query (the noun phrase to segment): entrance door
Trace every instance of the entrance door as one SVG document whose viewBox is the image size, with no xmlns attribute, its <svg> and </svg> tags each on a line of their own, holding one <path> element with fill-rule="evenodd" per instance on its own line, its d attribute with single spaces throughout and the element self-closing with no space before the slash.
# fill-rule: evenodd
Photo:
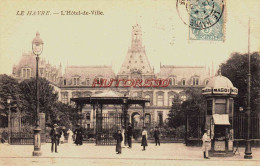
<svg viewBox="0 0 260 166">
<path fill-rule="evenodd" d="M 118 130 L 118 129 L 122 129 L 122 114 L 120 113 L 103 113 L 102 116 L 97 117 L 96 134 L 96 144 L 99 145 L 115 145 L 116 143 L 115 136 Z"/>
</svg>

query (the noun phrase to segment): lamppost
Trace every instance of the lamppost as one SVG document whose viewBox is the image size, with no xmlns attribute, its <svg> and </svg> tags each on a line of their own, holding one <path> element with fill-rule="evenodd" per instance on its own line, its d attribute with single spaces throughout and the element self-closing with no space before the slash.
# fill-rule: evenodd
<svg viewBox="0 0 260 166">
<path fill-rule="evenodd" d="M 248 78 L 247 95 L 247 106 L 246 110 L 247 118 L 248 123 L 247 128 L 246 142 L 245 153 L 244 158 L 247 159 L 252 159 L 251 144 L 250 136 L 251 132 L 251 112 L 250 97 L 251 93 L 250 95 L 251 89 L 250 91 L 251 85 L 251 78 L 250 61 L 250 30 L 250 19 L 249 17 L 248 28 Z"/>
<path fill-rule="evenodd" d="M 39 94 L 38 77 L 38 65 L 39 57 L 42 52 L 43 48 L 43 41 L 40 37 L 40 34 L 37 32 L 35 37 L 32 42 L 32 50 L 34 54 L 35 56 L 36 54 L 36 114 L 36 125 L 34 131 L 34 147 L 33 156 L 40 156 L 42 155 L 41 148 L 40 131 L 41 131 L 40 127 L 39 116 Z"/>
<path fill-rule="evenodd" d="M 8 96 L 7 101 L 8 107 L 9 105 L 8 110 L 8 143 L 11 144 L 10 140 L 11 134 L 11 109 L 10 111 L 11 107 L 11 98 L 12 97 Z"/>
</svg>

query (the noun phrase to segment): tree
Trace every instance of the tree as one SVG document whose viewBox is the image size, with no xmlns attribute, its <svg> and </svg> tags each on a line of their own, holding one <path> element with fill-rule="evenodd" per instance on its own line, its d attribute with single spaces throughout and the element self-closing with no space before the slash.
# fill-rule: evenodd
<svg viewBox="0 0 260 166">
<path fill-rule="evenodd" d="M 182 119 L 180 111 L 181 105 L 181 100 L 179 95 L 177 95 L 172 102 L 172 105 L 170 110 L 168 114 L 167 123 L 168 127 L 173 128 L 175 128 L 181 125 Z"/>
<path fill-rule="evenodd" d="M 46 121 L 48 121 L 48 118 L 58 114 L 57 109 L 55 109 L 55 105 L 58 101 L 58 97 L 57 93 L 54 92 L 54 89 L 45 78 L 39 78 L 38 82 L 39 88 L 39 106 L 40 112 L 42 112 L 46 114 Z M 36 79 L 34 78 L 30 78 L 32 79 L 22 81 L 19 85 L 20 91 L 21 89 L 21 94 L 22 100 L 20 104 L 22 108 L 24 114 L 27 119 L 35 119 L 36 113 Z M 53 121 L 54 117 L 50 120 Z"/>
<path fill-rule="evenodd" d="M 185 101 L 181 101 L 180 96 L 177 96 L 173 102 L 172 105 L 170 112 L 169 110 L 168 119 L 167 117 L 168 123 L 166 124 L 170 127 L 176 128 L 182 125 L 185 125 L 186 121 L 186 115 L 193 117 L 196 117 L 203 116 L 205 112 L 206 108 L 206 101 L 202 94 L 201 89 L 202 88 L 189 88 L 185 91 L 188 99 Z"/>
<path fill-rule="evenodd" d="M 248 63 L 248 54 L 233 53 L 226 63 L 223 64 L 221 68 L 222 72 L 222 75 L 225 76 L 230 79 L 233 84 L 237 89 L 238 87 L 238 94 L 236 98 L 234 100 L 235 104 L 235 111 L 237 111 L 239 107 L 244 107 L 244 109 L 246 108 L 247 94 Z M 252 112 L 259 113 L 260 110 L 257 110 L 258 101 L 260 93 L 260 58 L 259 53 L 255 52 L 250 55 L 251 57 L 251 102 Z"/>
<path fill-rule="evenodd" d="M 8 115 L 9 106 L 7 102 L 7 98 L 10 97 L 11 99 L 11 104 L 10 106 L 12 111 L 16 111 L 17 106 L 19 106 L 19 104 L 16 104 L 20 102 L 20 91 L 17 80 L 5 74 L 4 75 L 0 75 L 0 111 L 1 115 L 6 116 Z"/>
</svg>

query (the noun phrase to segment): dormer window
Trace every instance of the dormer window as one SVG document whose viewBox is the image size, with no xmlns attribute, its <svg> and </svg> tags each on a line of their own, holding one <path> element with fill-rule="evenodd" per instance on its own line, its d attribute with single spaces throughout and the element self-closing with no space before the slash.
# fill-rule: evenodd
<svg viewBox="0 0 260 166">
<path fill-rule="evenodd" d="M 73 77 L 73 85 L 79 85 L 80 79 L 79 77 Z"/>
<path fill-rule="evenodd" d="M 199 85 L 199 78 L 197 77 L 193 77 L 192 80 L 192 85 Z"/>
<path fill-rule="evenodd" d="M 182 81 L 182 85 L 185 86 L 186 84 L 186 80 L 184 78 Z"/>
<path fill-rule="evenodd" d="M 170 85 L 175 85 L 175 78 L 169 78 L 170 81 Z"/>
<path fill-rule="evenodd" d="M 209 80 L 205 80 L 205 84 L 206 86 L 209 82 Z"/>
<path fill-rule="evenodd" d="M 101 77 L 97 77 L 96 80 L 97 80 L 97 84 L 102 84 L 103 78 Z"/>
<path fill-rule="evenodd" d="M 22 68 L 21 72 L 22 78 L 30 78 L 31 76 L 31 68 Z"/>
<path fill-rule="evenodd" d="M 90 79 L 88 77 L 86 80 L 86 85 L 89 86 L 90 84 Z"/>
</svg>

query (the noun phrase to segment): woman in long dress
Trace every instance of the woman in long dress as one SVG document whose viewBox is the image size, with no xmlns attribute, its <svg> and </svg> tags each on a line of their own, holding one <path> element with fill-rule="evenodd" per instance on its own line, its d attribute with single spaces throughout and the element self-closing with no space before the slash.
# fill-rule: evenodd
<svg viewBox="0 0 260 166">
<path fill-rule="evenodd" d="M 144 126 L 143 128 L 142 135 L 142 139 L 141 146 L 143 146 L 143 151 L 145 151 L 145 147 L 148 146 L 147 141 L 148 136 L 147 138 L 147 132 Z"/>
<path fill-rule="evenodd" d="M 82 134 L 83 134 L 82 128 L 78 126 L 78 127 L 75 131 L 76 137 L 75 144 L 78 145 L 82 145 L 83 138 Z"/>
<path fill-rule="evenodd" d="M 60 142 L 62 145 L 64 142 L 64 136 L 63 131 L 61 131 L 61 135 Z"/>
<path fill-rule="evenodd" d="M 70 129 L 67 131 L 68 137 L 68 144 L 72 144 L 73 142 L 73 133 Z"/>
<path fill-rule="evenodd" d="M 118 130 L 118 132 L 116 138 L 117 141 L 116 146 L 116 150 L 117 154 L 121 154 L 121 143 L 123 138 L 122 137 L 121 130 Z"/>
</svg>

